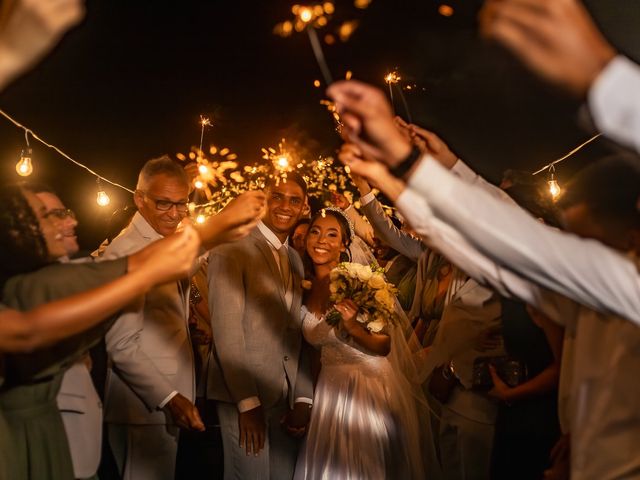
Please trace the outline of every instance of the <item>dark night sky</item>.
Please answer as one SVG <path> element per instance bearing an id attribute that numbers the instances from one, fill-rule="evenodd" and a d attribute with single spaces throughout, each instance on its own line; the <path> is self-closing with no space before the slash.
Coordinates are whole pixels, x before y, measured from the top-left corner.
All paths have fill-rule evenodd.
<path id="1" fill-rule="evenodd" d="M 329 116 L 319 102 L 323 94 L 311 84 L 320 75 L 305 34 L 283 39 L 271 34 L 275 23 L 290 17 L 291 1 L 176 1 L 88 0 L 88 16 L 43 63 L 0 95 L 0 107 L 53 143 L 107 177 L 133 188 L 137 172 L 146 159 L 165 153 L 186 152 L 199 141 L 198 117 L 203 113 L 213 117 L 215 126 L 206 132 L 205 143 L 231 147 L 246 163 L 259 159 L 261 146 L 275 145 L 282 136 L 304 137 L 311 152 L 330 153 L 339 145 Z M 387 70 L 398 65 L 402 76 L 426 90 L 406 95 L 415 121 L 436 131 L 468 162 L 495 181 L 505 168 L 535 169 L 557 158 L 591 135 L 575 121 L 579 104 L 538 83 L 506 53 L 477 39 L 475 16 L 482 0 L 449 0 L 456 12 L 450 19 L 438 16 L 436 0 L 410 1 L 374 0 L 368 10 L 357 11 L 349 0 L 335 0 L 340 17 L 360 19 L 360 27 L 349 42 L 325 48 L 329 65 L 337 79 L 350 69 L 356 78 L 383 85 L 382 77 Z M 39 144 L 33 144 L 35 173 L 31 178 L 51 184 L 69 206 L 77 211 L 81 223 L 80 234 L 85 248 L 91 248 L 103 235 L 108 213 L 95 205 L 95 179 Z M 593 0 L 586 2 L 611 41 L 634 58 L 640 57 L 640 42 L 633 40 L 640 20 L 640 1 Z M 0 151 L 2 179 L 16 180 L 15 165 L 24 140 L 21 131 L 0 118 Z M 560 179 L 567 176 L 586 161 L 611 149 L 606 141 L 600 140 L 559 168 Z M 114 209 L 129 201 L 128 194 L 108 187 Z"/>

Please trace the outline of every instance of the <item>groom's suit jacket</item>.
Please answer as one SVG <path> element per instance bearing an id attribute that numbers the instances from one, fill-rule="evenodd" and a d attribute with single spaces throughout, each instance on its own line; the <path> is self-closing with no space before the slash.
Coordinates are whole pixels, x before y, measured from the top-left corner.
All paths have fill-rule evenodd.
<path id="1" fill-rule="evenodd" d="M 295 399 L 300 397 L 313 398 L 313 390 L 306 355 L 300 356 L 303 341 L 301 331 L 301 314 L 303 264 L 294 248 L 288 248 L 289 257 L 293 279 L 293 300 L 290 308 L 286 307 L 285 292 L 278 265 L 267 241 L 257 227 L 245 239 L 220 246 L 212 250 L 209 257 L 209 306 L 215 348 L 210 359 L 207 392 L 208 398 L 236 404 L 242 400 L 257 396 L 265 409 L 276 404 L 283 394 L 286 380 L 288 387 L 288 402 L 291 407 Z"/>

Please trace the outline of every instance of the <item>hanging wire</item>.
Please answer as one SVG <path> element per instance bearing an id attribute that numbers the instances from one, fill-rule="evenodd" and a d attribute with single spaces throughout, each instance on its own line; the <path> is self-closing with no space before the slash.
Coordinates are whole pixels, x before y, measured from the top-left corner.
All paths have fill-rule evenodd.
<path id="1" fill-rule="evenodd" d="M 35 139 L 47 147 L 52 149 L 62 156 L 76 165 L 84 169 L 99 179 L 133 194 L 134 191 L 122 185 L 112 181 L 107 178 L 100 175 L 90 168 L 72 158 L 67 154 L 54 145 L 48 143 L 41 138 L 34 132 L 20 123 L 5 112 L 0 109 L 0 114 L 16 126 L 24 130 L 25 132 L 25 138 L 28 146 L 29 146 L 28 135 L 29 133 Z"/>
<path id="2" fill-rule="evenodd" d="M 531 175 L 536 175 L 548 169 L 565 160 L 576 153 L 584 147 L 598 138 L 603 134 L 598 133 L 574 149 L 564 156 L 550 163 L 533 173 Z"/>

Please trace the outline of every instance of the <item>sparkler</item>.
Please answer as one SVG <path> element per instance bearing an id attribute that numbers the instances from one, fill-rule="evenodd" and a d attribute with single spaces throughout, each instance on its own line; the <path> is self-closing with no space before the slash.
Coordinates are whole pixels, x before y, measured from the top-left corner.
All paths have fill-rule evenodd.
<path id="1" fill-rule="evenodd" d="M 299 17 L 301 21 L 307 25 L 306 30 L 314 55 L 319 66 L 326 85 L 329 85 L 333 83 L 332 76 L 326 61 L 323 50 L 314 26 L 308 23 L 313 19 L 312 13 L 310 8 L 306 7 L 300 9 Z"/>
<path id="2" fill-rule="evenodd" d="M 395 113 L 394 99 L 393 90 L 394 85 L 398 91 L 401 100 L 409 123 L 413 123 L 411 114 L 404 94 L 401 86 L 399 83 L 402 78 L 398 73 L 397 68 L 385 75 L 384 80 L 388 85 L 391 103 Z"/>

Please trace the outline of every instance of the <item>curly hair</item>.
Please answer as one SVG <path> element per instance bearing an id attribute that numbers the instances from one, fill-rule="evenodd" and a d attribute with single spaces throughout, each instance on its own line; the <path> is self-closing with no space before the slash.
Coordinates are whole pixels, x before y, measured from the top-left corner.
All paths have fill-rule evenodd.
<path id="1" fill-rule="evenodd" d="M 27 200 L 22 189 L 19 185 L 8 185 L 0 188 L 0 204 L 2 208 L 0 212 L 0 281 L 2 285 L 9 278 L 15 275 L 32 271 L 46 265 L 49 261 L 48 248 L 37 217 Z"/>

